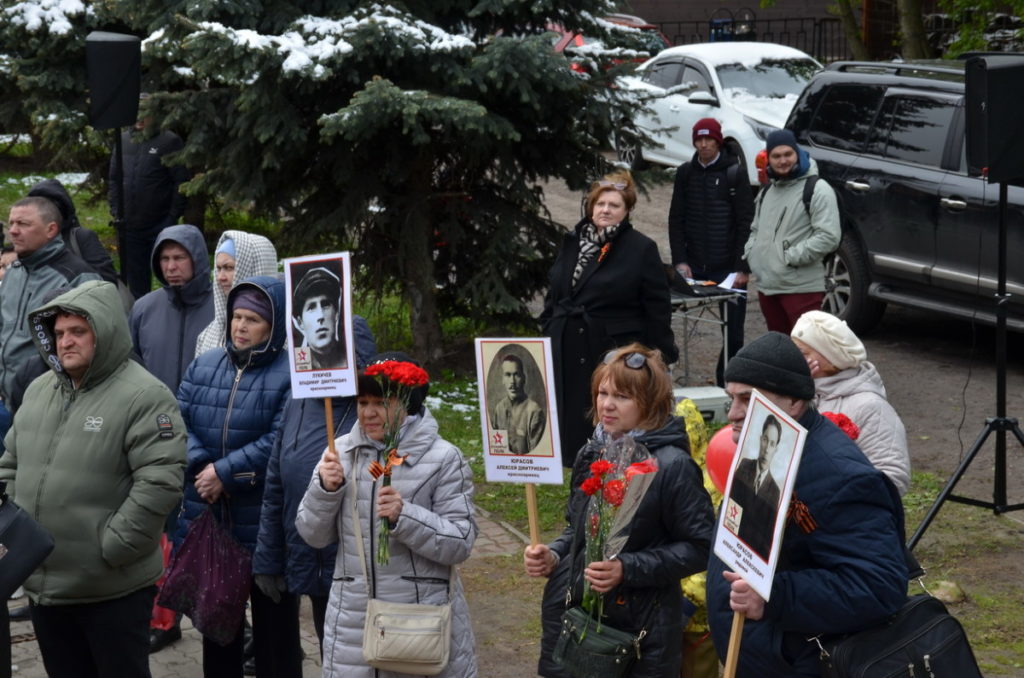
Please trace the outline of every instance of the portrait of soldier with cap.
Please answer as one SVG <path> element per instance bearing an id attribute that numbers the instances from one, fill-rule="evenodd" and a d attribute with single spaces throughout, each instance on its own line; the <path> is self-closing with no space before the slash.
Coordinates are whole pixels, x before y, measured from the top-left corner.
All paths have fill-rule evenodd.
<path id="1" fill-rule="evenodd" d="M 292 319 L 296 370 L 303 371 L 347 368 L 347 354 L 342 326 L 343 317 L 341 276 L 331 269 L 334 262 L 318 261 L 301 273 L 301 264 L 293 265 L 292 280 L 299 279 L 292 289 Z"/>

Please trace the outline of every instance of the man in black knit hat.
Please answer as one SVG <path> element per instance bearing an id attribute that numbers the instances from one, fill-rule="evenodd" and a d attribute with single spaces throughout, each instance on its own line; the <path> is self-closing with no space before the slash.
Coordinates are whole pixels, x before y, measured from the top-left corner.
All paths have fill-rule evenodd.
<path id="1" fill-rule="evenodd" d="M 707 575 L 709 622 L 716 649 L 724 661 L 735 611 L 745 616 L 737 676 L 743 678 L 808 677 L 820 675 L 817 645 L 806 641 L 812 636 L 852 633 L 880 624 L 899 609 L 905 600 L 908 575 L 902 540 L 903 523 L 902 508 L 896 487 L 869 462 L 854 442 L 809 404 L 815 389 L 806 361 L 788 335 L 772 331 L 741 349 L 725 369 L 726 391 L 732 401 L 728 417 L 737 441 L 754 388 L 808 430 L 789 507 L 779 508 L 787 514 L 769 601 L 759 596 L 738 574 L 725 570 L 724 563 L 712 554 Z"/>

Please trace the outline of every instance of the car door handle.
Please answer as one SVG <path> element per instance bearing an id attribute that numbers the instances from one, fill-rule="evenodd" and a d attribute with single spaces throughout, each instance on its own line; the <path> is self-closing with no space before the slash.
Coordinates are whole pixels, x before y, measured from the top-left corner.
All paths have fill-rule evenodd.
<path id="1" fill-rule="evenodd" d="M 680 107 L 677 105 L 674 105 L 670 106 L 669 110 L 674 113 L 678 113 L 680 111 Z"/>
<path id="2" fill-rule="evenodd" d="M 849 190 L 861 193 L 866 192 L 870 190 L 870 184 L 856 181 L 852 180 L 845 181 L 845 187 Z"/>
<path id="3" fill-rule="evenodd" d="M 963 200 L 948 198 L 940 198 L 940 204 L 945 208 L 956 211 L 961 211 L 967 209 L 967 202 Z"/>

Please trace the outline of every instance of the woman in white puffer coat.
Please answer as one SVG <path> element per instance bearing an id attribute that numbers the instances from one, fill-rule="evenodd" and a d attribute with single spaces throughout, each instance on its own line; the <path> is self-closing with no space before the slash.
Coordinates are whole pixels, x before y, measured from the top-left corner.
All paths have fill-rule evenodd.
<path id="1" fill-rule="evenodd" d="M 834 412 L 846 415 L 861 430 L 856 442 L 873 465 L 889 477 L 903 496 L 910 484 L 910 461 L 905 428 L 899 416 L 887 400 L 885 387 L 875 366 L 866 360 L 866 348 L 844 321 L 822 311 L 810 311 L 800 317 L 792 330 L 791 337 L 807 359 L 815 385 L 815 406 L 819 412 Z"/>
<path id="2" fill-rule="evenodd" d="M 325 621 L 322 664 L 324 678 L 389 678 L 400 674 L 374 670 L 364 662 L 362 652 L 363 631 L 368 594 L 385 601 L 444 605 L 449 599 L 449 576 L 454 575 L 451 587 L 452 616 L 450 661 L 440 676 L 447 678 L 475 678 L 477 674 L 473 635 L 463 588 L 453 566 L 468 559 L 478 532 L 473 516 L 473 474 L 458 448 L 438 436 L 438 423 L 423 405 L 427 387 L 415 388 L 406 409 L 393 397 L 387 399 L 378 381 L 361 373 L 357 398 L 357 422 L 350 433 L 336 440 L 336 454 L 326 451 L 298 508 L 296 529 L 311 546 L 320 549 L 333 542 L 339 543 Z M 392 469 L 391 487 L 381 487 L 367 470 L 383 448 L 384 422 L 390 411 L 401 424 L 400 452 L 405 461 Z M 377 563 L 378 527 L 381 516 L 391 519 L 388 564 Z M 390 361 L 415 363 L 402 353 L 393 352 L 376 355 L 367 366 Z M 354 491 L 363 548 L 358 547 L 351 502 Z"/>

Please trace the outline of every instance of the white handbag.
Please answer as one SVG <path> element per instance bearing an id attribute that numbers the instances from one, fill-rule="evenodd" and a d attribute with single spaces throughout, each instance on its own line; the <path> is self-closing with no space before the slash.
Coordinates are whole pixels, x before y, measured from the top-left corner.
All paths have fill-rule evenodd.
<path id="1" fill-rule="evenodd" d="M 366 558 L 356 500 L 358 482 L 353 479 L 352 513 L 360 560 L 367 586 L 367 600 L 362 649 L 364 661 L 373 668 L 399 673 L 429 676 L 440 674 L 449 662 L 451 647 L 451 593 L 455 570 L 451 566 L 448 584 L 449 603 L 442 605 L 418 604 L 390 602 L 373 598 L 366 566 Z"/>

